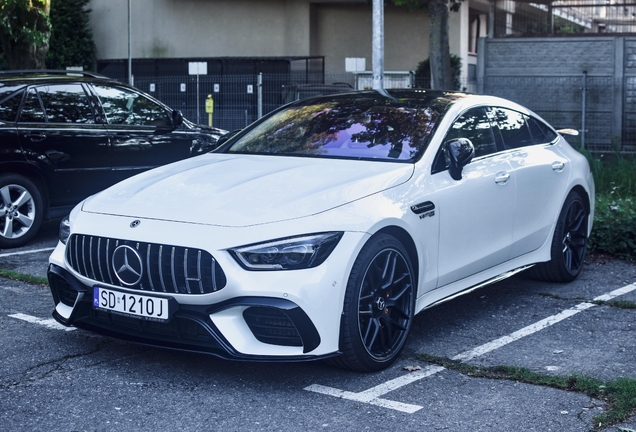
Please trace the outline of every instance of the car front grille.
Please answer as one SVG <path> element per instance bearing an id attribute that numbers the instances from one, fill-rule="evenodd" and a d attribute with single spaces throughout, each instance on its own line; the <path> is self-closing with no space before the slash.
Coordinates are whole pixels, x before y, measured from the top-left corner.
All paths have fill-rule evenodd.
<path id="1" fill-rule="evenodd" d="M 189 294 L 205 294 L 218 291 L 225 287 L 227 281 L 224 272 L 211 254 L 207 251 L 176 246 L 148 243 L 78 234 L 73 234 L 67 242 L 66 259 L 72 269 L 87 278 L 106 284 L 151 292 Z M 117 275 L 114 263 L 113 255 L 118 248 L 123 250 L 122 246 L 127 248 L 126 266 L 132 269 L 133 281 L 127 280 Z"/>

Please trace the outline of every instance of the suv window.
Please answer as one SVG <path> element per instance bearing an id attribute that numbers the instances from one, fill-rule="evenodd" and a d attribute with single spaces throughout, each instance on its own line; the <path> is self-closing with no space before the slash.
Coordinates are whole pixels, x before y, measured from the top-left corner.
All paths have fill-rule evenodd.
<path id="1" fill-rule="evenodd" d="M 46 112 L 47 119 L 49 123 L 75 123 L 90 124 L 95 123 L 93 112 L 88 98 L 81 84 L 59 84 L 42 86 L 36 87 Z"/>
<path id="2" fill-rule="evenodd" d="M 149 99 L 139 94 L 126 89 L 94 85 L 94 88 L 100 100 L 109 124 L 164 127 L 170 126 L 171 122 L 164 108 L 160 105 Z"/>
<path id="3" fill-rule="evenodd" d="M 44 113 L 39 97 L 35 89 L 32 88 L 28 90 L 26 98 L 20 114 L 20 122 L 33 123 L 45 123 L 46 119 Z"/>
<path id="4" fill-rule="evenodd" d="M 503 108 L 492 108 L 491 112 L 495 121 L 498 126 L 502 136 L 505 148 L 508 149 L 512 149 L 532 145 L 533 141 L 526 120 L 527 116 L 518 112 Z"/>
<path id="5" fill-rule="evenodd" d="M 22 99 L 24 92 L 22 91 L 7 95 L 10 91 L 5 92 L 4 90 L 15 90 L 15 88 L 0 88 L 0 121 L 7 122 L 15 122 L 18 112 L 20 103 Z"/>

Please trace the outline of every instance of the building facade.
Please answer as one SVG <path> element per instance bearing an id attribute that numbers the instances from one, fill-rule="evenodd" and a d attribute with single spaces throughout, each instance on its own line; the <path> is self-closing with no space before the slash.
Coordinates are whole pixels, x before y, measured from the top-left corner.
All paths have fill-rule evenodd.
<path id="1" fill-rule="evenodd" d="M 131 0 L 131 54 L 134 59 L 220 58 L 323 57 L 325 74 L 345 73 L 345 58 L 366 58 L 366 71 L 372 68 L 372 5 L 366 0 Z M 385 9 L 385 71 L 413 71 L 419 62 L 429 57 L 429 18 L 426 10 L 411 11 L 403 7 L 387 5 Z M 128 58 L 128 0 L 91 0 L 91 23 L 100 61 Z M 459 12 L 450 13 L 450 51 L 462 58 L 462 65 L 476 64 L 476 38 L 487 34 L 488 2 L 464 1 Z M 464 80 L 468 73 L 468 67 L 463 66 L 462 73 Z"/>

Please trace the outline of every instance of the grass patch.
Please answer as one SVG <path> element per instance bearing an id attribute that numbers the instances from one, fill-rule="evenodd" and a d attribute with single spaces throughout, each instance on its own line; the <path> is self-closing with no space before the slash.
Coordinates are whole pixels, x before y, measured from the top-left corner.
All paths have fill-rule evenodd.
<path id="1" fill-rule="evenodd" d="M 617 300 L 613 301 L 607 301 L 599 300 L 597 301 L 592 301 L 593 304 L 600 305 L 604 305 L 618 308 L 623 309 L 636 309 L 636 302 L 626 301 Z"/>
<path id="2" fill-rule="evenodd" d="M 535 372 L 528 369 L 510 366 L 481 367 L 426 354 L 417 354 L 418 359 L 426 362 L 435 364 L 471 377 L 506 380 L 550 387 L 568 391 L 583 393 L 591 397 L 605 401 L 609 405 L 606 412 L 593 418 L 594 428 L 604 428 L 625 420 L 636 410 L 636 379 L 622 378 L 607 382 L 579 375 L 560 376 L 550 375 Z"/>
<path id="3" fill-rule="evenodd" d="M 619 153 L 600 154 L 596 153 L 592 153 L 584 149 L 578 150 L 587 158 L 594 177 L 597 193 L 603 194 L 612 193 L 623 198 L 636 196 L 636 158 L 628 155 L 623 155 Z"/>
<path id="4" fill-rule="evenodd" d="M 12 270 L 0 269 L 0 277 L 2 277 L 35 285 L 48 286 L 48 279 L 46 278 L 25 274 L 13 271 Z"/>
<path id="5" fill-rule="evenodd" d="M 583 298 L 565 298 L 556 294 L 550 293 L 542 292 L 537 294 L 542 297 L 551 298 L 557 300 L 567 300 L 582 301 L 591 303 L 596 305 L 609 306 L 618 308 L 623 309 L 636 309 L 636 302 L 617 300 L 610 301 L 598 300 L 593 300 L 589 301 Z"/>

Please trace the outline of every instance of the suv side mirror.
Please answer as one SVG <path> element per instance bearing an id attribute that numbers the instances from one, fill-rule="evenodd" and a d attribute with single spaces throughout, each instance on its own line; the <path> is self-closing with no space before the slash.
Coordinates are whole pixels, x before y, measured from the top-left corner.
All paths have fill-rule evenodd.
<path id="1" fill-rule="evenodd" d="M 183 116 L 180 110 L 173 110 L 172 113 L 172 125 L 174 129 L 175 129 L 182 125 L 183 123 Z"/>
<path id="2" fill-rule="evenodd" d="M 237 134 L 241 131 L 241 129 L 237 129 L 235 130 L 234 130 L 221 136 L 217 141 L 217 146 L 220 146 L 226 142 L 231 138 Z"/>
<path id="3" fill-rule="evenodd" d="M 461 180 L 463 167 L 470 163 L 475 153 L 474 147 L 471 141 L 466 138 L 456 138 L 445 143 L 447 147 L 450 159 L 449 173 L 454 180 Z"/>

